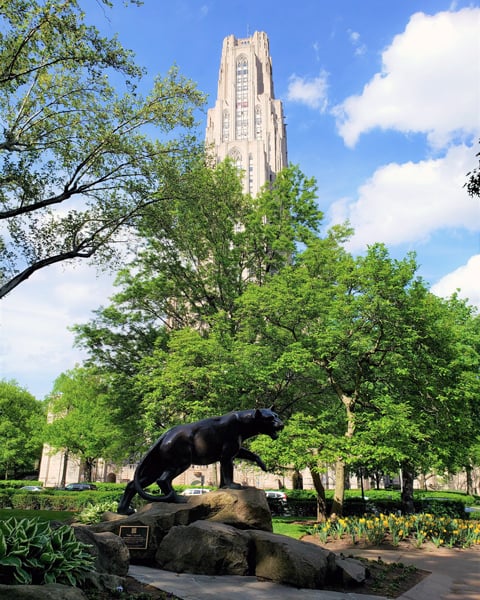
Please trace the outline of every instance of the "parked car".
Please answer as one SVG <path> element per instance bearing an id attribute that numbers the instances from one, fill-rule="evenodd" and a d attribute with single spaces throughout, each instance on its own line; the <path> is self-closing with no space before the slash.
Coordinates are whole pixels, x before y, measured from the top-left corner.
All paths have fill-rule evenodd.
<path id="1" fill-rule="evenodd" d="M 187 489 L 182 492 L 181 495 L 189 496 L 194 495 L 201 495 L 207 493 L 208 493 L 209 490 L 201 488 L 190 488 L 192 489 Z"/>
<path id="2" fill-rule="evenodd" d="M 20 488 L 18 488 L 22 491 L 24 491 L 39 492 L 44 491 L 44 488 L 39 486 L 31 485 L 27 485 Z"/>
<path id="3" fill-rule="evenodd" d="M 277 500 L 282 503 L 287 503 L 287 497 L 285 493 L 281 491 L 275 490 L 265 490 L 265 492 L 267 499 L 273 499 Z"/>
<path id="4" fill-rule="evenodd" d="M 287 497 L 285 493 L 281 491 L 277 490 L 265 490 L 265 493 L 267 500 L 268 505 L 272 515 L 284 515 L 288 514 L 287 505 Z"/>
<path id="5" fill-rule="evenodd" d="M 71 483 L 66 485 L 64 489 L 67 491 L 76 491 L 95 490 L 97 489 L 96 485 L 95 485 L 91 483 L 80 482 L 78 483 Z"/>

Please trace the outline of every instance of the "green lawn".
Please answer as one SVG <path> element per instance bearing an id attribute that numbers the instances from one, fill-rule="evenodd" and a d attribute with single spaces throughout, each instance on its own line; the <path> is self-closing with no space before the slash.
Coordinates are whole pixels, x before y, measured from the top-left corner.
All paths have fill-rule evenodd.
<path id="1" fill-rule="evenodd" d="M 41 521 L 50 521 L 54 520 L 59 521 L 68 521 L 74 516 L 75 512 L 65 511 L 56 511 L 38 510 L 0 509 L 0 520 L 6 520 L 12 517 L 19 519 L 26 518 L 35 518 Z"/>
<path id="2" fill-rule="evenodd" d="M 313 519 L 312 518 L 292 517 L 272 517 L 273 531 L 274 533 L 288 536 L 297 539 L 309 533 L 310 525 Z"/>

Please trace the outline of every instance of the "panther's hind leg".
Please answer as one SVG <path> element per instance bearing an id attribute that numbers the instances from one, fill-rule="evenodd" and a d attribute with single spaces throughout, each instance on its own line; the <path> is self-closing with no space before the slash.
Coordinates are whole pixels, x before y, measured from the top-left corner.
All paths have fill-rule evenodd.
<path id="1" fill-rule="evenodd" d="M 173 479 L 179 475 L 184 472 L 189 465 L 185 466 L 179 466 L 175 468 L 166 469 L 156 481 L 157 484 L 164 495 L 164 501 L 176 503 L 183 503 L 187 502 L 187 499 L 177 494 L 172 485 Z"/>
<path id="2" fill-rule="evenodd" d="M 127 515 L 131 514 L 136 511 L 131 507 L 131 502 L 136 493 L 134 482 L 130 481 L 126 486 L 125 490 L 120 500 L 118 505 L 117 512 L 119 514 Z"/>

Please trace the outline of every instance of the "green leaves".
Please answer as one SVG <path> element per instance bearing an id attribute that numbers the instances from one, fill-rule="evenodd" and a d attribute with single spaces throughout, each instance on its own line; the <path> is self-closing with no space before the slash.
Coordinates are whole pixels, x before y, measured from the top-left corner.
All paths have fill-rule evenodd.
<path id="1" fill-rule="evenodd" d="M 0 446 L 0 468 L 6 478 L 17 470 L 22 468 L 31 469 L 41 452 L 43 442 L 42 435 L 45 417 L 43 405 L 29 393 L 14 382 L 0 381 L 0 438 L 2 442 Z"/>
<path id="2" fill-rule="evenodd" d="M 109 401 L 109 378 L 94 368 L 78 367 L 61 375 L 56 380 L 48 409 L 57 417 L 45 427 L 45 440 L 54 448 L 58 450 L 66 450 L 72 455 L 82 460 L 85 466 L 85 477 L 88 482 L 92 479 L 91 469 L 95 460 L 100 457 L 109 458 L 113 447 L 117 442 L 119 433 L 112 424 L 116 413 L 116 407 Z"/>
<path id="3" fill-rule="evenodd" d="M 11 518 L 0 523 L 0 583 L 10 585 L 15 583 L 26 584 L 65 583 L 72 586 L 78 584 L 92 567 L 94 558 L 88 550 L 89 546 L 77 541 L 72 528 L 68 526 L 61 526 L 53 530 L 49 523 L 41 523 L 34 519 L 24 519 L 18 520 Z"/>
<path id="4" fill-rule="evenodd" d="M 0 217 L 5 222 L 5 237 L 0 243 L 1 286 L 0 297 L 13 289 L 38 269 L 70 258 L 89 258 L 97 254 L 99 260 L 107 261 L 116 255 L 116 244 L 124 227 L 131 227 L 146 207 L 162 199 L 171 162 L 186 163 L 196 151 L 197 143 L 184 133 L 195 125 L 195 110 L 203 104 L 204 96 L 197 91 L 194 84 L 180 75 L 176 67 L 155 81 L 152 91 L 144 98 L 136 88 L 144 72 L 132 61 L 132 53 L 122 47 L 116 38 L 106 39 L 84 21 L 85 17 L 75 0 L 39 2 L 35 0 L 12 0 L 2 6 L 3 27 L 0 37 L 0 114 L 4 133 L 0 140 Z M 112 72 L 121 74 L 115 90 L 109 81 Z M 150 141 L 146 132 L 156 131 L 159 141 Z"/>

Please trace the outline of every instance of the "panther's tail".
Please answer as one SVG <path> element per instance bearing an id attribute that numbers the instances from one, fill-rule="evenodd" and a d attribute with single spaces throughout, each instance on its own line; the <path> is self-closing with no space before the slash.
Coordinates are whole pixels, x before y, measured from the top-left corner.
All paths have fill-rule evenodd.
<path id="1" fill-rule="evenodd" d="M 154 495 L 150 494 L 144 490 L 140 484 L 135 473 L 134 480 L 135 489 L 139 496 L 146 500 L 150 502 L 171 502 L 177 494 L 172 493 L 165 495 Z"/>
<path id="2" fill-rule="evenodd" d="M 155 460 L 155 451 L 157 447 L 161 445 L 166 432 L 160 436 L 154 444 L 148 451 L 135 471 L 133 480 L 135 489 L 139 496 L 150 502 L 166 502 L 171 501 L 177 495 L 174 493 L 170 493 L 166 495 L 152 495 L 145 491 L 140 483 L 139 478 L 143 466 L 151 461 Z"/>

